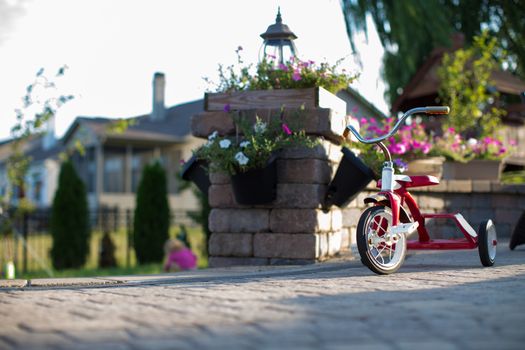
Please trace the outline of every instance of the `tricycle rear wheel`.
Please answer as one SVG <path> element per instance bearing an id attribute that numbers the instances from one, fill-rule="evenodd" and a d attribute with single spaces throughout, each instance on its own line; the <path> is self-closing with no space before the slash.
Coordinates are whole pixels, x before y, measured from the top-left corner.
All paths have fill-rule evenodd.
<path id="1" fill-rule="evenodd" d="M 490 219 L 482 222 L 479 227 L 478 232 L 478 246 L 479 254 L 482 265 L 488 267 L 493 266 L 495 261 L 496 255 L 497 238 L 496 229 L 494 223 Z"/>

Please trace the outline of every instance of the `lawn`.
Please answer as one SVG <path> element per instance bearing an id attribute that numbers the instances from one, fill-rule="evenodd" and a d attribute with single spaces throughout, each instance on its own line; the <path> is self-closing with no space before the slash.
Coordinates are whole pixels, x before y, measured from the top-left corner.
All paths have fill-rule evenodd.
<path id="1" fill-rule="evenodd" d="M 23 273 L 22 263 L 23 249 L 23 241 L 18 239 L 17 248 L 18 265 L 16 269 L 17 278 L 29 278 L 50 277 L 50 273 L 55 277 L 77 277 L 118 275 L 151 274 L 162 272 L 162 264 L 137 265 L 134 249 L 131 247 L 127 250 L 128 242 L 128 234 L 124 228 L 110 234 L 116 247 L 115 256 L 118 266 L 114 268 L 98 268 L 98 259 L 100 243 L 103 232 L 97 231 L 92 232 L 90 244 L 90 252 L 85 266 L 80 269 L 71 269 L 59 271 L 53 270 L 49 254 L 52 244 L 51 234 L 46 233 L 30 234 L 27 243 L 28 258 L 27 263 L 27 273 Z M 205 237 L 201 227 L 188 227 L 187 231 L 192 250 L 198 256 L 198 268 L 207 268 L 207 258 L 205 254 Z M 8 257 L 13 255 L 13 238 L 2 238 L 0 259 L 3 266 Z M 179 231 L 179 227 L 171 227 L 170 236 L 175 237 Z"/>

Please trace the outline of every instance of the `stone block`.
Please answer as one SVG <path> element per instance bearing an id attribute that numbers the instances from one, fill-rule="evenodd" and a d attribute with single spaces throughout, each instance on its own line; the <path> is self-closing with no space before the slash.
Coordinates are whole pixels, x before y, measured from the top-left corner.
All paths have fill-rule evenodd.
<path id="1" fill-rule="evenodd" d="M 332 168 L 329 162 L 325 160 L 313 159 L 288 159 L 286 160 L 278 160 L 277 164 L 278 180 L 279 183 L 290 183 L 313 184 L 328 184 L 332 177 Z"/>
<path id="2" fill-rule="evenodd" d="M 269 231 L 269 223 L 270 209 L 212 209 L 209 216 L 209 228 L 214 233 L 239 233 L 244 232 L 248 233 L 267 232 Z"/>
<path id="3" fill-rule="evenodd" d="M 423 209 L 431 208 L 436 209 L 443 209 L 445 205 L 445 201 L 441 195 L 425 194 L 420 194 L 418 199 L 417 202 L 420 208 Z"/>
<path id="4" fill-rule="evenodd" d="M 331 230 L 334 231 L 338 231 L 342 229 L 343 227 L 343 217 L 342 210 L 338 209 L 332 209 L 330 213 L 331 213 L 331 220 L 332 218 L 331 225 Z"/>
<path id="5" fill-rule="evenodd" d="M 445 180 L 441 180 L 439 184 L 438 185 L 430 186 L 426 189 L 428 189 L 428 192 L 446 192 L 447 190 L 449 181 Z"/>
<path id="6" fill-rule="evenodd" d="M 472 180 L 449 180 L 448 182 L 447 191 L 450 192 L 472 192 Z"/>
<path id="7" fill-rule="evenodd" d="M 318 234 L 297 234 L 275 233 L 257 233 L 254 237 L 254 256 L 264 258 L 306 259 L 315 259 L 320 257 L 319 246 L 320 240 Z"/>
<path id="8" fill-rule="evenodd" d="M 518 207 L 518 196 L 511 194 L 492 194 L 492 206 L 495 208 L 500 208 L 517 209 Z"/>
<path id="9" fill-rule="evenodd" d="M 342 210 L 343 226 L 344 227 L 356 227 L 363 210 L 358 208 L 346 208 Z"/>
<path id="10" fill-rule="evenodd" d="M 470 208 L 472 205 L 472 196 L 467 194 L 463 194 L 447 193 L 445 196 L 445 204 L 446 210 L 450 212 L 451 211 L 457 210 L 466 209 Z"/>
<path id="11" fill-rule="evenodd" d="M 472 183 L 472 191 L 475 192 L 491 192 L 491 181 L 489 180 L 473 180 Z"/>
<path id="12" fill-rule="evenodd" d="M 272 232 L 285 233 L 314 233 L 322 231 L 331 231 L 331 213 L 325 213 L 318 209 L 273 209 L 270 214 L 270 229 Z"/>
<path id="13" fill-rule="evenodd" d="M 210 236 L 208 252 L 212 256 L 225 256 L 246 257 L 253 256 L 253 234 L 247 233 L 214 233 Z"/>
<path id="14" fill-rule="evenodd" d="M 269 265 L 270 259 L 265 258 L 243 257 L 222 257 L 210 256 L 208 259 L 208 266 L 212 268 L 226 267 L 235 266 L 258 266 Z"/>
<path id="15" fill-rule="evenodd" d="M 208 197 L 209 203 L 212 208 L 234 208 L 238 207 L 234 199 L 232 189 L 230 184 L 224 184 L 220 185 L 216 184 L 212 184 L 209 188 L 208 193 Z"/>
<path id="16" fill-rule="evenodd" d="M 222 173 L 210 173 L 210 176 L 209 176 L 211 184 L 229 184 L 231 183 L 231 179 L 229 175 Z"/>
<path id="17" fill-rule="evenodd" d="M 348 250 L 350 247 L 350 230 L 346 228 L 342 228 L 340 232 L 341 232 L 341 250 L 344 251 Z"/>
<path id="18" fill-rule="evenodd" d="M 319 208 L 324 198 L 327 189 L 327 185 L 317 184 L 278 184 L 277 189 L 277 198 L 275 204 L 275 208 Z"/>
<path id="19" fill-rule="evenodd" d="M 336 231 L 338 232 L 332 232 L 327 234 L 328 242 L 328 256 L 332 256 L 338 253 L 342 250 L 343 242 L 342 232 L 340 231 Z"/>
<path id="20" fill-rule="evenodd" d="M 477 192 L 470 196 L 471 200 L 471 204 L 470 202 L 472 208 L 489 208 L 493 205 L 492 204 L 493 195 L 489 193 L 481 193 Z"/>
<path id="21" fill-rule="evenodd" d="M 517 225 L 516 224 L 522 214 L 522 211 L 517 209 L 500 208 L 496 208 L 495 211 L 495 216 L 494 221 L 499 224 Z"/>
<path id="22" fill-rule="evenodd" d="M 319 139 L 319 144 L 312 148 L 302 147 L 286 149 L 280 155 L 280 159 L 313 159 L 328 160 L 335 163 L 339 163 L 342 157 L 341 147 L 334 144 L 329 141 L 325 140 Z"/>

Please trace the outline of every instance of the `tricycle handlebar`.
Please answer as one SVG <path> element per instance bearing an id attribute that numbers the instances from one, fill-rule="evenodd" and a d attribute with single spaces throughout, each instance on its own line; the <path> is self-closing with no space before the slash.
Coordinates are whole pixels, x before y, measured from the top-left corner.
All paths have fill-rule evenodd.
<path id="1" fill-rule="evenodd" d="M 368 144 L 377 143 L 382 141 L 390 137 L 397 132 L 400 127 L 409 116 L 413 114 L 448 114 L 451 109 L 447 106 L 430 106 L 428 107 L 419 107 L 411 109 L 403 114 L 403 115 L 398 121 L 389 133 L 380 137 L 369 139 L 364 139 L 354 127 L 350 125 L 347 126 L 343 134 L 346 139 L 350 130 L 358 140 L 363 143 Z"/>

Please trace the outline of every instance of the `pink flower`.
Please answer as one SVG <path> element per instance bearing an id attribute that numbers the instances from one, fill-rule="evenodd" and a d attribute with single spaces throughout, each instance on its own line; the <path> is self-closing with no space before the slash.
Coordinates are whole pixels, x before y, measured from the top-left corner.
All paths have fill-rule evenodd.
<path id="1" fill-rule="evenodd" d="M 428 154 L 430 152 L 430 148 L 431 148 L 430 144 L 427 143 L 423 145 L 422 149 L 422 153 L 424 154 Z"/>
<path id="2" fill-rule="evenodd" d="M 301 76 L 299 72 L 295 71 L 294 72 L 292 75 L 292 79 L 295 81 L 297 81 L 301 80 Z"/>
<path id="3" fill-rule="evenodd" d="M 180 159 L 179 161 L 180 165 L 184 165 L 186 163 L 184 159 Z"/>
<path id="4" fill-rule="evenodd" d="M 509 141 L 509 145 L 512 146 L 517 146 L 517 141 L 513 139 L 512 139 L 510 140 Z"/>
<path id="5" fill-rule="evenodd" d="M 288 67 L 285 65 L 281 63 L 280 62 L 278 66 L 279 68 L 280 69 L 284 71 L 288 71 Z"/>
<path id="6" fill-rule="evenodd" d="M 404 144 L 400 143 L 396 143 L 396 144 L 391 145 L 391 147 L 390 151 L 395 154 L 404 154 L 407 150 L 407 146 Z"/>
<path id="7" fill-rule="evenodd" d="M 367 123 L 367 119 L 365 118 L 361 118 L 360 120 L 360 124 L 366 124 Z"/>
<path id="8" fill-rule="evenodd" d="M 448 128 L 448 132 L 451 133 L 455 133 L 456 132 L 454 128 L 453 127 L 449 127 L 451 128 Z"/>
<path id="9" fill-rule="evenodd" d="M 292 133 L 288 126 L 287 125 L 283 123 L 282 126 L 283 131 L 288 135 L 291 135 Z"/>

